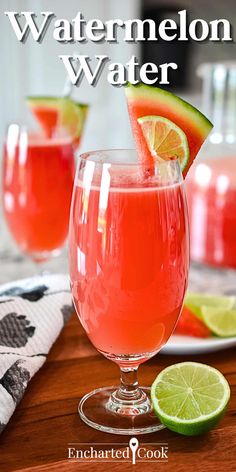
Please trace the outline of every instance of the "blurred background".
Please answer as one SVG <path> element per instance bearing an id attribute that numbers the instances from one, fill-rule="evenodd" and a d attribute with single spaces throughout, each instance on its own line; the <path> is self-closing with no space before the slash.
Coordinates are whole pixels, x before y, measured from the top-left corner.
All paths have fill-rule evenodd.
<path id="1" fill-rule="evenodd" d="M 0 125 L 1 137 L 7 122 L 22 116 L 25 111 L 24 104 L 24 96 L 46 94 L 57 95 L 62 93 L 65 79 L 65 72 L 63 64 L 58 58 L 58 54 L 71 54 L 75 51 L 92 57 L 97 54 L 107 54 L 113 62 L 126 63 L 134 53 L 142 63 L 150 61 L 159 64 L 172 61 L 179 64 L 179 71 L 174 71 L 172 88 L 182 94 L 195 94 L 200 91 L 200 82 L 195 73 L 197 65 L 202 62 L 227 60 L 235 57 L 236 51 L 235 43 L 221 43 L 207 42 L 199 43 L 192 41 L 184 42 L 172 41 L 168 43 L 162 41 L 137 43 L 99 44 L 90 42 L 74 44 L 57 43 L 52 37 L 53 21 L 41 45 L 37 43 L 30 36 L 25 44 L 19 43 L 7 17 L 2 12 L 7 11 L 54 11 L 57 18 L 73 19 L 80 10 L 86 19 L 99 18 L 104 21 L 114 18 L 130 19 L 135 18 L 152 18 L 158 23 L 165 18 L 172 18 L 178 21 L 177 11 L 187 9 L 189 13 L 189 19 L 202 18 L 209 21 L 218 18 L 227 18 L 234 24 L 236 20 L 236 0 L 227 0 L 223 2 L 219 0 L 107 0 L 71 0 L 54 2 L 50 0 L 1 0 L 0 32 L 1 38 L 1 58 Z M 74 87 L 74 96 L 92 104 L 83 141 L 81 150 L 94 148 L 127 146 L 131 145 L 131 136 L 123 90 L 109 85 L 104 74 L 94 89 L 83 81 L 79 88 Z"/>
<path id="2" fill-rule="evenodd" d="M 187 8 L 190 19 L 201 18 L 208 20 L 223 18 L 229 19 L 233 26 L 236 22 L 236 0 L 200 0 L 194 1 L 188 0 L 71 0 L 54 2 L 50 0 L 1 0 L 0 9 L 1 71 L 0 106 L 0 138 L 2 147 L 4 134 L 7 124 L 15 120 L 24 120 L 26 110 L 24 98 L 28 95 L 58 95 L 62 93 L 65 81 L 65 68 L 58 58 L 58 54 L 71 54 L 75 52 L 88 55 L 92 57 L 98 54 L 107 54 L 113 62 L 126 63 L 132 55 L 136 55 L 142 63 L 150 61 L 159 64 L 172 61 L 178 63 L 179 71 L 174 73 L 171 89 L 201 108 L 201 81 L 196 74 L 197 67 L 201 62 L 234 60 L 236 52 L 235 43 L 193 42 L 151 42 L 139 44 L 134 43 L 100 44 L 89 42 L 85 44 L 59 44 L 52 37 L 53 21 L 42 43 L 38 44 L 29 36 L 25 44 L 19 43 L 4 11 L 53 11 L 58 18 L 73 19 L 78 11 L 82 12 L 86 20 L 97 18 L 104 20 L 119 18 L 126 19 L 143 18 L 152 18 L 158 23 L 165 18 L 172 18 L 178 20 L 177 11 Z M 99 148 L 132 147 L 133 143 L 126 106 L 123 89 L 109 85 L 104 72 L 96 87 L 91 87 L 84 80 L 79 88 L 74 87 L 73 98 L 90 103 L 91 107 L 80 149 L 82 151 Z M 3 222 L 0 233 L 0 249 L 2 258 L 20 257 L 19 252 L 10 239 Z"/>

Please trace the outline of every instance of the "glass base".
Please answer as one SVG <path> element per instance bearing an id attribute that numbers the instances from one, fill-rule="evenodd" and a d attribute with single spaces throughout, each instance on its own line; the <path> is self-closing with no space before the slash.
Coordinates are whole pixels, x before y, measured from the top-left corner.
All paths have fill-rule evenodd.
<path id="1" fill-rule="evenodd" d="M 29 252 L 24 253 L 31 258 L 35 263 L 42 263 L 46 262 L 50 259 L 58 257 L 61 253 L 61 248 L 57 248 L 50 251 L 45 251 L 31 252 L 27 253 Z"/>
<path id="2" fill-rule="evenodd" d="M 117 400 L 117 387 L 112 387 L 114 386 L 97 389 L 85 395 L 81 400 L 79 404 L 78 411 L 81 418 L 86 424 L 98 430 L 109 433 L 127 435 L 135 435 L 151 433 L 163 429 L 165 426 L 159 421 L 152 408 L 150 398 L 150 388 L 144 387 L 140 387 L 141 394 L 139 401 L 128 400 L 121 402 Z"/>

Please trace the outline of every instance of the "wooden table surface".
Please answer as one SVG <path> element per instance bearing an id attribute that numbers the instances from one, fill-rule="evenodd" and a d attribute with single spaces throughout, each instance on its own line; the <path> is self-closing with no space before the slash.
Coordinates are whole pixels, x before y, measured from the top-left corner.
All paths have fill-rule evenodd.
<path id="1" fill-rule="evenodd" d="M 204 436 L 190 438 L 178 435 L 166 429 L 154 434 L 139 436 L 140 444 L 160 442 L 168 443 L 169 458 L 167 463 L 136 463 L 136 467 L 129 463 L 77 463 L 68 461 L 68 443 L 87 443 L 101 449 L 98 443 L 122 443 L 125 448 L 130 438 L 126 436 L 116 436 L 99 432 L 85 425 L 80 419 L 77 413 L 78 401 L 84 394 L 97 387 L 116 384 L 119 374 L 117 366 L 96 352 L 87 339 L 75 315 L 73 315 L 52 349 L 47 361 L 30 383 L 23 399 L 17 408 L 11 420 L 0 438 L 0 472 L 23 471 L 41 472 L 52 471 L 80 471 L 97 472 L 109 470 L 125 472 L 134 468 L 139 472 L 159 470 L 180 472 L 190 470 L 211 472 L 236 471 L 236 373 L 235 350 L 228 350 L 203 356 L 174 356 L 158 355 L 141 366 L 139 375 L 140 383 L 150 385 L 159 371 L 172 363 L 191 360 L 207 363 L 223 371 L 231 386 L 231 401 L 226 415 L 217 428 Z M 122 447 L 114 444 L 114 448 Z"/>

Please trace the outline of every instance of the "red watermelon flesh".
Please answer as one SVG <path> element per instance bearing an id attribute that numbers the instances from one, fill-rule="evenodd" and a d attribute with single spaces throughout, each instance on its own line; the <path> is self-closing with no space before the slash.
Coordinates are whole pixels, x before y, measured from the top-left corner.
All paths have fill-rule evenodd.
<path id="1" fill-rule="evenodd" d="M 210 337 L 211 333 L 207 326 L 203 323 L 203 321 L 196 316 L 185 304 L 175 329 L 174 334 L 184 335 L 189 336 L 204 338 Z"/>
<path id="2" fill-rule="evenodd" d="M 54 132 L 58 122 L 59 112 L 57 109 L 53 108 L 48 108 L 37 106 L 39 107 L 34 107 L 34 114 L 36 118 L 40 124 L 46 134 L 47 137 L 52 137 L 53 133 Z"/>
<path id="3" fill-rule="evenodd" d="M 188 141 L 190 156 L 188 163 L 184 170 L 183 175 L 185 176 L 205 140 L 212 129 L 213 125 L 201 112 L 185 101 L 173 94 L 162 89 L 141 84 L 135 86 L 129 85 L 125 88 L 129 114 L 135 142 L 140 162 L 147 167 L 153 167 L 153 157 L 148 147 L 147 143 L 137 119 L 146 116 L 161 116 L 170 120 L 175 123 L 178 127 L 182 129 L 186 136 Z"/>

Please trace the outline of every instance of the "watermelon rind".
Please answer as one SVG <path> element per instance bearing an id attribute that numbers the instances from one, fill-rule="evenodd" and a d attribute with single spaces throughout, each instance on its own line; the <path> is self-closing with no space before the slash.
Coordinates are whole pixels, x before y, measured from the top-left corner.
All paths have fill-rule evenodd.
<path id="1" fill-rule="evenodd" d="M 132 85 L 128 83 L 125 89 L 126 96 L 128 100 L 135 100 L 139 99 L 144 100 L 149 100 L 153 102 L 158 101 L 166 104 L 167 105 L 169 104 L 176 114 L 179 113 L 186 117 L 190 121 L 194 121 L 195 125 L 199 130 L 203 138 L 208 136 L 214 125 L 209 121 L 207 117 L 196 108 L 187 102 L 183 99 L 170 92 L 163 89 L 146 85 L 140 83 L 136 85 Z"/>

